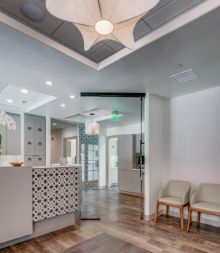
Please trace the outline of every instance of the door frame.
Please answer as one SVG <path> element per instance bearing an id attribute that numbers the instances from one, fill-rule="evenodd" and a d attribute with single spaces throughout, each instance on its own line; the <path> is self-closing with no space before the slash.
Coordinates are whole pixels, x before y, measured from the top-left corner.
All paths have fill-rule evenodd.
<path id="1" fill-rule="evenodd" d="M 64 137 L 63 140 L 63 154 L 62 154 L 64 158 L 64 153 L 66 152 L 65 149 L 66 151 L 65 142 L 66 141 L 76 139 L 76 162 L 75 160 L 76 164 L 77 164 L 79 160 L 79 152 L 78 141 L 78 137 L 76 136 L 73 136 L 69 137 Z"/>
<path id="2" fill-rule="evenodd" d="M 109 183 L 110 176 L 109 175 L 109 168 L 110 170 L 109 161 L 110 163 L 109 158 L 109 140 L 112 139 L 119 139 L 119 135 L 114 135 L 112 136 L 107 136 L 106 139 L 106 184 L 107 188 L 111 187 L 111 185 Z"/>

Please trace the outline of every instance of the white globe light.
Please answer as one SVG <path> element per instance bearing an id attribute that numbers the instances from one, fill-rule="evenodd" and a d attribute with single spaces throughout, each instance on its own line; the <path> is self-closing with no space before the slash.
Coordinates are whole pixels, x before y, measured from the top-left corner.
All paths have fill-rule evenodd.
<path id="1" fill-rule="evenodd" d="M 113 24 L 110 22 L 106 20 L 101 20 L 97 22 L 95 26 L 95 30 L 101 35 L 108 35 L 112 33 L 113 29 Z"/>

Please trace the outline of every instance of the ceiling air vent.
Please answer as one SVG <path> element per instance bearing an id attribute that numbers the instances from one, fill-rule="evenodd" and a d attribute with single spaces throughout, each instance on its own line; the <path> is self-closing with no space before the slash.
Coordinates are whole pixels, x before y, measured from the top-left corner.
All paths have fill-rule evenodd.
<path id="1" fill-rule="evenodd" d="M 194 80 L 198 79 L 200 77 L 192 70 L 194 69 L 191 69 L 178 73 L 175 74 L 170 76 L 170 78 L 172 78 L 176 80 L 176 81 L 180 83 L 184 83 Z"/>

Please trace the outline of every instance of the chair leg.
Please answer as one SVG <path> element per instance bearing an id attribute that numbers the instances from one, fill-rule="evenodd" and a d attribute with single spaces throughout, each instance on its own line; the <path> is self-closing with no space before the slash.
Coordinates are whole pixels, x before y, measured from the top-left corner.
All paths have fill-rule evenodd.
<path id="1" fill-rule="evenodd" d="M 184 207 L 180 207 L 180 212 L 181 226 L 182 230 L 184 230 Z"/>
<path id="2" fill-rule="evenodd" d="M 190 208 L 190 204 L 188 204 L 187 208 L 188 206 L 188 216 L 189 218 Z M 192 221 L 190 221 L 190 226 L 192 223 Z M 188 226 L 188 221 L 187 224 Z M 189 219 L 188 218 L 188 220 L 189 220 Z"/>
<path id="3" fill-rule="evenodd" d="M 166 217 L 169 217 L 169 206 L 167 204 L 166 209 Z"/>
<path id="4" fill-rule="evenodd" d="M 199 212 L 198 211 L 197 218 L 197 225 L 200 226 L 201 213 Z"/>
<path id="5" fill-rule="evenodd" d="M 160 204 L 158 200 L 157 202 L 155 212 L 155 216 L 154 221 L 156 225 L 158 221 L 158 212 Z"/>
<path id="6" fill-rule="evenodd" d="M 192 211 L 190 207 L 188 215 L 188 219 L 187 232 L 189 232 L 190 226 L 192 222 Z"/>

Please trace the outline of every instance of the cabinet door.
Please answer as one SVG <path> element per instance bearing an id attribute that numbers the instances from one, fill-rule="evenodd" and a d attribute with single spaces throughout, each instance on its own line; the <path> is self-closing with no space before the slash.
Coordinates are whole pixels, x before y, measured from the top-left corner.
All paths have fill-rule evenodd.
<path id="1" fill-rule="evenodd" d="M 25 155 L 33 155 L 34 151 L 34 117 L 31 115 L 27 115 L 26 113 L 25 118 L 25 149 Z"/>
<path id="2" fill-rule="evenodd" d="M 35 117 L 35 121 L 34 136 L 34 155 L 45 156 L 46 150 L 46 121 L 44 117 Z"/>
<path id="3" fill-rule="evenodd" d="M 0 155 L 5 155 L 6 153 L 6 127 L 1 125 L 0 125 L 0 133 L 2 137 L 2 139 L 1 143 L 2 149 L 0 149 Z"/>
<path id="4" fill-rule="evenodd" d="M 34 161 L 34 166 L 45 166 L 46 164 L 46 160 L 44 156 L 35 156 L 34 159 L 35 163 Z"/>
<path id="5" fill-rule="evenodd" d="M 21 130 L 20 117 L 19 115 L 11 114 L 9 115 L 15 120 L 16 124 L 16 130 L 11 130 L 7 129 L 6 131 L 7 141 L 7 149 L 6 154 L 9 155 L 20 155 L 21 153 Z"/>
<path id="6" fill-rule="evenodd" d="M 25 160 L 24 165 L 27 166 L 35 166 L 35 160 L 34 156 L 25 156 Z"/>

